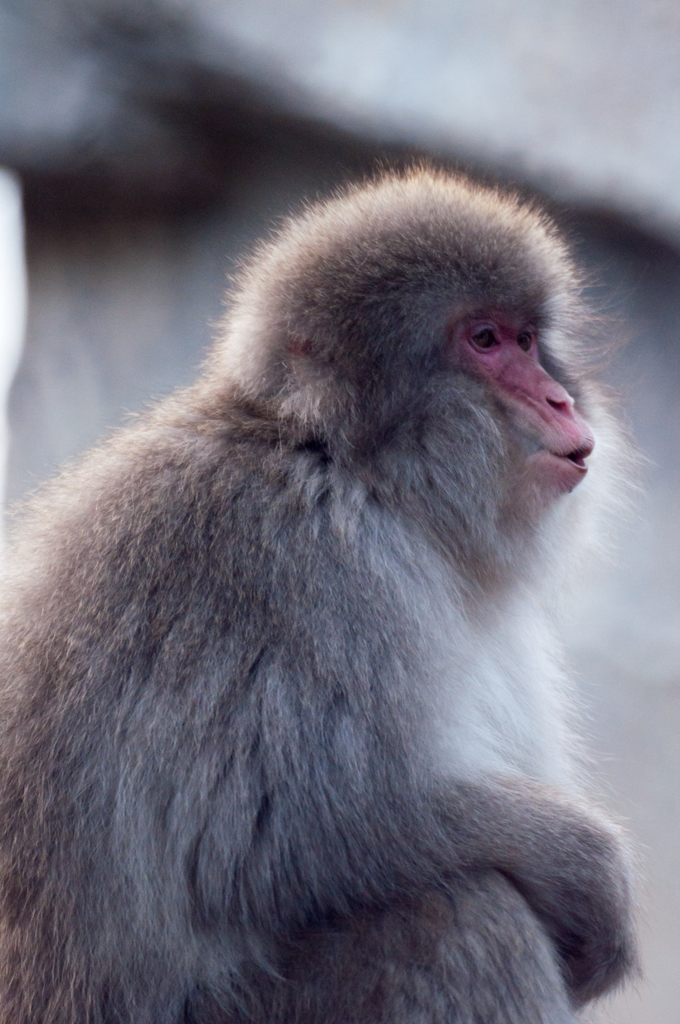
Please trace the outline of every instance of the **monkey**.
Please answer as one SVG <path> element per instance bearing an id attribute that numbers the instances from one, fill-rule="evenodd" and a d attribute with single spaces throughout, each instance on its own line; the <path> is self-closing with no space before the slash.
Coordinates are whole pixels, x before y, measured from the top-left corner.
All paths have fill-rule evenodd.
<path id="1" fill-rule="evenodd" d="M 574 1024 L 580 1008 L 638 970 L 631 857 L 622 831 L 596 805 L 584 780 L 558 635 L 560 601 L 606 503 L 619 434 L 588 361 L 589 314 L 578 269 L 555 224 L 537 204 L 448 171 L 418 166 L 357 182 L 289 217 L 244 263 L 220 332 L 194 384 L 161 400 L 42 488 L 22 509 L 4 569 L 0 664 L 0 1023 L 21 1024 Z"/>

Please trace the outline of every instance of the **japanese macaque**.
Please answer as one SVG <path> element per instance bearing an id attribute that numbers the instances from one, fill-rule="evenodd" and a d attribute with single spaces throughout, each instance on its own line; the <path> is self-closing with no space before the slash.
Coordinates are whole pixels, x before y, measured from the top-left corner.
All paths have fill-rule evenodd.
<path id="1" fill-rule="evenodd" d="M 587 370 L 587 314 L 570 256 L 551 222 L 531 204 L 442 172 L 416 169 L 355 186 L 291 219 L 246 265 L 222 332 L 196 385 L 165 400 L 49 485 L 25 507 L 7 564 L 0 652 L 0 1022 L 9 1024 L 570 1024 L 584 1003 L 617 985 L 636 967 L 629 858 L 623 836 L 588 800 L 569 726 L 569 701 L 555 629 L 557 596 L 579 570 L 579 544 L 590 536 L 610 475 L 605 454 L 616 449 L 617 433 Z"/>

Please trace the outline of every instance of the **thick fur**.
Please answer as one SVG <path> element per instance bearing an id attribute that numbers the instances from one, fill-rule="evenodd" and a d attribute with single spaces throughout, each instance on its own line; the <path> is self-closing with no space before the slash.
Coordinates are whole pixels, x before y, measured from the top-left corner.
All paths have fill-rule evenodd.
<path id="1" fill-rule="evenodd" d="M 577 1006 L 616 985 L 635 965 L 629 873 L 622 837 L 582 797 L 566 721 L 564 684 L 549 606 L 574 558 L 579 522 L 591 521 L 607 461 L 550 510 L 521 485 L 523 442 L 481 383 L 453 370 L 444 357 L 450 315 L 498 308 L 531 318 L 541 329 L 544 362 L 606 439 L 615 437 L 575 344 L 584 324 L 576 274 L 549 221 L 517 200 L 446 175 L 419 170 L 353 188 L 292 221 L 247 265 L 222 337 L 195 387 L 172 397 L 48 486 L 25 510 L 8 564 L 3 621 L 0 762 L 0 1021 L 4 1024 L 165 1024 L 249 1021 L 258 1024 L 569 1024 Z"/>

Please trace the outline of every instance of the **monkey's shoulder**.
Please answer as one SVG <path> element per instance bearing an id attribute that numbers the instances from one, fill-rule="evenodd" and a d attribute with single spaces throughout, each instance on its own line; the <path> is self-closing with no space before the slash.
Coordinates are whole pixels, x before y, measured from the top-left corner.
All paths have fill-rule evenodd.
<path id="1" fill-rule="evenodd" d="M 50 483 L 25 507 L 9 559 L 6 598 L 26 627 L 54 634 L 86 630 L 90 639 L 126 629 L 131 637 L 138 623 L 167 623 L 194 613 L 220 620 L 224 628 L 240 619 L 277 612 L 289 621 L 346 600 L 349 586 L 371 592 L 373 573 L 363 550 L 369 546 L 365 530 L 354 528 L 362 518 L 366 494 L 354 495 L 354 507 L 347 513 L 348 491 L 362 491 L 350 480 L 332 480 L 324 453 L 313 446 L 278 445 L 269 437 L 225 422 L 204 430 L 209 421 L 151 417 L 121 432 Z M 344 490 L 339 500 L 332 491 Z"/>

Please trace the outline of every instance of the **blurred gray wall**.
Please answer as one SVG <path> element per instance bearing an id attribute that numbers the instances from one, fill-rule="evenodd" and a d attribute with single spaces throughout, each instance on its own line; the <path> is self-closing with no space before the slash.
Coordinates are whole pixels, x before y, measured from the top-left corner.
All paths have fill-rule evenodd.
<path id="1" fill-rule="evenodd" d="M 113 0 L 1 0 L 0 13 L 0 162 L 19 170 L 24 187 L 30 303 L 26 343 L 10 400 L 9 494 L 18 499 L 53 470 L 156 396 L 191 380 L 221 309 L 227 272 L 281 213 L 382 161 L 427 151 L 483 174 L 513 180 L 546 196 L 592 272 L 594 299 L 612 321 L 612 332 L 628 342 L 606 371 L 645 459 L 637 512 L 619 533 L 620 562 L 595 569 L 568 632 L 569 656 L 586 701 L 590 742 L 608 801 L 629 819 L 640 845 L 644 876 L 643 924 L 646 979 L 599 1009 L 599 1019 L 619 1024 L 677 1024 L 680 1011 L 680 541 L 678 530 L 680 474 L 680 8 L 676 3 L 603 0 L 595 4 L 527 0 L 523 4 L 335 0 L 319 3 Z"/>

